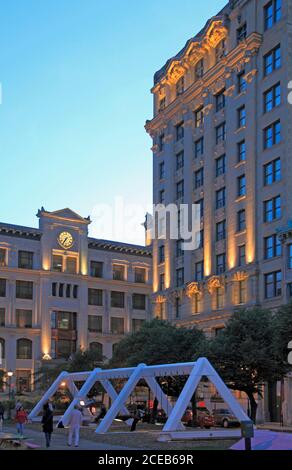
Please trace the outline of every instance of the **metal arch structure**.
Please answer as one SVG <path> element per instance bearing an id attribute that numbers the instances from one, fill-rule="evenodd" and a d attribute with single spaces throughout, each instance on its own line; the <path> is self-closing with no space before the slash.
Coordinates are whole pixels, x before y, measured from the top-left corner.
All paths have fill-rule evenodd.
<path id="1" fill-rule="evenodd" d="M 168 418 L 161 433 L 168 433 L 180 431 L 185 429 L 181 421 L 183 415 L 190 402 L 193 395 L 203 377 L 207 377 L 210 382 L 215 386 L 218 392 L 241 424 L 252 426 L 252 422 L 214 368 L 206 358 L 200 358 L 196 362 L 148 366 L 141 364 L 134 368 L 127 368 L 106 370 L 98 369 L 88 372 L 82 372 L 74 373 L 62 372 L 34 408 L 29 415 L 29 420 L 35 421 L 43 406 L 56 392 L 62 383 L 65 383 L 72 394 L 73 399 L 66 411 L 59 421 L 58 425 L 68 426 L 71 413 L 75 405 L 85 400 L 93 385 L 97 382 L 101 384 L 112 400 L 111 406 L 102 420 L 98 425 L 95 432 L 99 434 L 106 433 L 119 413 L 129 414 L 125 404 L 140 380 L 144 379 L 165 412 Z M 171 404 L 155 378 L 169 376 L 189 376 L 175 405 Z M 116 379 L 128 379 L 118 395 L 110 381 Z M 84 382 L 79 391 L 74 382 Z"/>

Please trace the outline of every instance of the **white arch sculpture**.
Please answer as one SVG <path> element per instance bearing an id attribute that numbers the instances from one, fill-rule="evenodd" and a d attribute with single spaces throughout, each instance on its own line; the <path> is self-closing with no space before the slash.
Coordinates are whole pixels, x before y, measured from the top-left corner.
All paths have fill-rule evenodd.
<path id="1" fill-rule="evenodd" d="M 206 358 L 200 358 L 196 362 L 148 366 L 141 364 L 134 368 L 113 369 L 109 370 L 95 369 L 90 372 L 80 372 L 74 373 L 62 372 L 28 416 L 33 422 L 41 411 L 44 404 L 55 394 L 62 382 L 66 383 L 74 398 L 66 411 L 59 421 L 58 425 L 68 426 L 70 415 L 75 405 L 86 398 L 88 393 L 96 382 L 100 382 L 112 400 L 112 404 L 103 420 L 98 425 L 95 432 L 99 434 L 107 432 L 112 423 L 119 413 L 129 413 L 125 405 L 127 400 L 133 391 L 139 380 L 144 379 L 154 395 L 158 400 L 168 417 L 161 434 L 170 433 L 185 430 L 181 419 L 202 377 L 207 377 L 213 383 L 217 390 L 239 422 L 252 427 L 252 422 L 214 368 Z M 175 405 L 171 405 L 155 378 L 167 376 L 189 376 Z M 110 381 L 114 379 L 128 379 L 118 395 Z M 74 384 L 75 380 L 84 383 L 79 391 Z"/>

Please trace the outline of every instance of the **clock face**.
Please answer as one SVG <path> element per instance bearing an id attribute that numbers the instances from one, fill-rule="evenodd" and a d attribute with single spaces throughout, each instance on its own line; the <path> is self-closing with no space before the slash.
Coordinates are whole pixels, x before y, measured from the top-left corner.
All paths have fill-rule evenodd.
<path id="1" fill-rule="evenodd" d="M 58 238 L 58 242 L 63 248 L 67 249 L 71 248 L 74 242 L 73 236 L 68 232 L 63 232 L 59 234 Z"/>

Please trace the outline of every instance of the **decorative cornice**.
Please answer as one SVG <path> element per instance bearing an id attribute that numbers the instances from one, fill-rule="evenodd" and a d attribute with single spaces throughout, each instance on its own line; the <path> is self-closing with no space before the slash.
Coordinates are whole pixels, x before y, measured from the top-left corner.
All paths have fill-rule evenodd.
<path id="1" fill-rule="evenodd" d="M 225 277 L 223 276 L 213 276 L 207 280 L 207 288 L 209 293 L 212 294 L 215 289 L 220 288 L 225 288 Z"/>
<path id="2" fill-rule="evenodd" d="M 234 274 L 232 279 L 234 282 L 238 282 L 245 281 L 249 277 L 248 273 L 244 271 L 239 271 L 235 273 Z"/>

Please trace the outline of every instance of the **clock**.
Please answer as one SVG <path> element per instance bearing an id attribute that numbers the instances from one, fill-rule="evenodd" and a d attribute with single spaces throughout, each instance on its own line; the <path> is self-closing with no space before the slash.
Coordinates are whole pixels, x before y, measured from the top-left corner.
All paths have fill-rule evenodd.
<path id="1" fill-rule="evenodd" d="M 57 240 L 58 240 L 59 245 L 65 249 L 68 249 L 72 247 L 74 242 L 73 236 L 68 232 L 64 232 L 66 231 L 60 233 Z"/>

